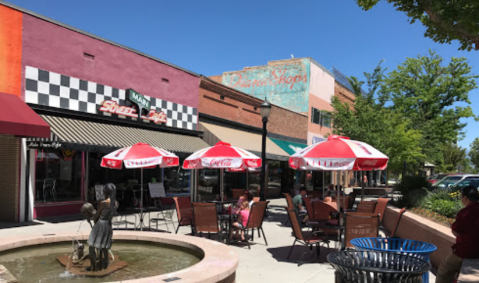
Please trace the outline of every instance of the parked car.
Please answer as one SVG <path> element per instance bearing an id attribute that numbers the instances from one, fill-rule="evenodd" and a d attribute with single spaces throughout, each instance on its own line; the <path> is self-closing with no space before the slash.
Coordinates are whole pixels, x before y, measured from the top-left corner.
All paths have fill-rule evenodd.
<path id="1" fill-rule="evenodd" d="M 437 174 L 430 176 L 427 180 L 429 183 L 433 184 L 450 175 L 451 175 L 453 174 L 440 173 L 438 174 Z"/>
<path id="2" fill-rule="evenodd" d="M 454 175 L 450 175 L 437 182 L 433 185 L 434 187 L 444 189 L 456 184 L 459 183 L 459 182 L 472 177 L 472 178 L 476 178 L 479 177 L 479 175 L 463 174 L 456 174 Z"/>
<path id="3" fill-rule="evenodd" d="M 479 175 L 474 175 L 467 177 L 457 183 L 452 186 L 454 189 L 461 190 L 461 192 L 463 188 L 467 186 L 472 186 L 479 190 Z"/>

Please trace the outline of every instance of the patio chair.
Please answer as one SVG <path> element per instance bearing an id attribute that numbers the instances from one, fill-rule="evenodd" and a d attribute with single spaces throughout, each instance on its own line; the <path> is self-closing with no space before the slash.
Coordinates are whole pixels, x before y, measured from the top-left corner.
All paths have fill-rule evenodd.
<path id="1" fill-rule="evenodd" d="M 349 242 L 353 239 L 367 237 L 378 237 L 379 233 L 379 216 L 372 213 L 345 213 L 345 227 L 344 244 L 346 248 L 350 248 L 355 247 Z"/>
<path id="2" fill-rule="evenodd" d="M 349 195 L 349 201 L 348 208 L 349 210 L 353 209 L 353 208 L 357 194 L 353 192 L 352 191 Z"/>
<path id="3" fill-rule="evenodd" d="M 113 217 L 112 222 L 112 229 L 115 230 L 119 230 L 124 224 L 124 229 L 127 230 L 130 225 L 133 227 L 133 230 L 136 230 L 138 219 L 137 214 L 134 214 L 130 216 L 134 217 L 134 222 L 130 221 L 128 221 L 128 217 L 131 215 L 124 214 L 120 214 L 118 213 Z"/>
<path id="4" fill-rule="evenodd" d="M 192 230 L 192 234 L 193 233 L 192 220 L 193 215 L 192 212 L 190 198 L 188 197 L 173 197 L 174 201 L 175 201 L 176 209 L 178 220 L 178 225 L 175 232 L 176 234 L 178 231 L 180 226 L 191 226 Z"/>
<path id="5" fill-rule="evenodd" d="M 248 235 L 248 230 L 251 230 L 252 237 L 252 241 L 254 241 L 254 229 L 258 229 L 258 237 L 261 237 L 260 232 L 260 230 L 263 235 L 263 236 L 266 246 L 268 246 L 268 244 L 262 226 L 267 205 L 270 201 L 265 201 L 261 202 L 260 200 L 260 202 L 256 202 L 252 205 L 246 227 L 244 228 L 243 229 L 246 241 L 248 245 L 249 250 L 250 248 L 250 243 L 249 243 L 247 235 Z"/>
<path id="6" fill-rule="evenodd" d="M 407 211 L 406 210 L 405 208 L 402 208 L 399 213 L 397 218 L 396 223 L 391 233 L 390 238 L 396 238 L 396 234 L 397 230 L 398 227 L 403 214 Z"/>
<path id="7" fill-rule="evenodd" d="M 312 203 L 314 217 L 314 221 L 320 221 L 329 220 L 330 218 L 330 213 L 333 212 L 338 212 L 337 208 L 327 204 L 327 203 L 320 201 L 316 201 Z M 328 235 L 330 240 L 334 240 L 334 239 L 338 234 L 338 230 L 336 229 L 320 229 Z"/>
<path id="8" fill-rule="evenodd" d="M 309 197 L 304 197 L 303 199 L 305 204 L 306 210 L 308 215 L 309 221 L 316 221 L 313 208 L 311 200 Z"/>
<path id="9" fill-rule="evenodd" d="M 389 199 L 385 198 L 378 198 L 377 203 L 375 207 L 374 212 L 375 214 L 379 214 L 380 216 L 380 223 L 382 223 L 382 221 L 387 205 L 389 201 Z"/>
<path id="10" fill-rule="evenodd" d="M 329 243 L 328 236 L 322 231 L 303 232 L 300 227 L 296 217 L 296 214 L 292 208 L 286 208 L 289 219 L 290 219 L 293 232 L 295 239 L 287 258 L 288 260 L 290 257 L 294 247 L 297 242 L 303 245 L 312 248 L 314 245 L 316 248 L 315 253 L 317 254 L 317 258 L 319 259 L 320 253 L 320 243 L 326 243 L 329 250 Z M 299 267 L 302 263 L 302 259 L 305 253 L 306 252 L 302 252 L 300 260 L 297 262 Z"/>
<path id="11" fill-rule="evenodd" d="M 171 206 L 164 205 L 161 198 L 156 199 L 155 197 L 154 201 L 154 205 L 156 210 L 158 211 L 155 218 L 150 218 L 150 222 L 156 223 L 156 230 L 158 230 L 158 228 L 159 222 L 163 222 L 166 226 L 167 231 L 169 231 L 168 221 L 169 223 L 170 221 L 173 226 L 173 230 L 175 230 L 175 227 L 173 219 L 173 215 L 174 213 Z"/>
<path id="12" fill-rule="evenodd" d="M 290 194 L 288 193 L 283 193 L 286 199 L 287 204 L 287 208 L 290 208 L 294 209 L 294 207 L 292 199 Z M 289 222 L 289 217 L 285 220 L 284 226 L 287 226 Z"/>
<path id="13" fill-rule="evenodd" d="M 376 201 L 361 201 L 358 205 L 356 211 L 356 212 L 361 213 L 374 213 L 375 208 L 377 203 Z"/>
<path id="14" fill-rule="evenodd" d="M 44 201 L 46 204 L 47 194 L 47 193 L 50 194 L 51 198 L 52 198 L 52 202 L 56 202 L 56 180 L 51 178 L 46 178 L 43 183 L 43 193 Z"/>
<path id="15" fill-rule="evenodd" d="M 200 233 L 201 237 L 203 233 L 208 233 L 208 237 L 211 238 L 211 233 L 218 233 L 218 240 L 222 243 L 222 229 L 220 228 L 216 205 L 215 203 L 192 203 L 194 233 Z"/>
<path id="16" fill-rule="evenodd" d="M 244 195 L 245 190 L 243 189 L 231 189 L 232 193 L 232 197 L 234 200 L 238 200 L 240 197 Z"/>
<path id="17" fill-rule="evenodd" d="M 338 202 L 338 200 L 340 201 L 340 205 L 341 209 L 346 210 L 349 206 L 349 198 L 351 197 L 347 196 L 341 196 L 336 199 L 333 199 L 333 202 Z"/>

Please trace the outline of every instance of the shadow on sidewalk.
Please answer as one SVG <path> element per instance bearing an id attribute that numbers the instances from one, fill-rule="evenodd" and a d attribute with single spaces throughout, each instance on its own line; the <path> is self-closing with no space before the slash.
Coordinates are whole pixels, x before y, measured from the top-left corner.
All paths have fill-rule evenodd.
<path id="1" fill-rule="evenodd" d="M 29 222 L 16 223 L 12 222 L 0 222 L 0 229 L 5 229 L 23 227 L 39 225 L 43 225 L 44 224 L 39 222 L 33 221 Z"/>
<path id="2" fill-rule="evenodd" d="M 76 221 L 85 220 L 85 217 L 81 214 L 76 214 L 74 215 L 55 216 L 49 217 L 37 218 L 38 221 L 52 223 L 60 223 Z"/>
<path id="3" fill-rule="evenodd" d="M 287 246 L 274 248 L 268 248 L 267 250 L 272 256 L 275 259 L 279 262 L 285 262 L 294 264 L 298 264 L 301 258 L 301 254 L 305 253 L 302 259 L 303 264 L 317 263 L 322 264 L 329 264 L 326 257 L 329 253 L 337 251 L 333 248 L 328 249 L 325 245 L 320 247 L 320 255 L 318 259 L 315 253 L 315 247 L 311 250 L 307 247 L 300 244 L 296 244 L 294 248 L 289 259 L 287 258 L 289 253 L 291 249 L 291 246 Z M 291 238 L 293 243 L 294 239 Z"/>

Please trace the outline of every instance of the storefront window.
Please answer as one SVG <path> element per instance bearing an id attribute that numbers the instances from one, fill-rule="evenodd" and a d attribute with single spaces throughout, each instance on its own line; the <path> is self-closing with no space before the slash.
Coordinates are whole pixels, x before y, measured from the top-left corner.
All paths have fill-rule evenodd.
<path id="1" fill-rule="evenodd" d="M 280 165 L 280 161 L 273 161 L 269 160 L 267 161 L 268 169 L 268 176 L 267 185 L 268 183 L 267 192 L 267 198 L 273 198 L 277 197 L 281 195 L 282 189 L 281 183 L 283 175 L 283 170 Z"/>
<path id="2" fill-rule="evenodd" d="M 35 179 L 35 204 L 46 203 L 61 202 L 78 201 L 82 201 L 82 191 L 81 187 L 82 183 L 82 152 L 56 149 L 46 149 L 42 150 L 36 150 Z"/>
<path id="3" fill-rule="evenodd" d="M 100 167 L 101 159 L 104 155 L 100 153 L 89 153 L 89 171 L 88 178 L 89 180 L 88 201 L 96 204 L 95 185 L 104 185 L 110 182 L 114 184 L 117 188 L 117 199 L 120 203 L 120 211 L 126 209 L 135 207 L 139 207 L 141 200 L 141 169 L 129 169 L 125 168 L 118 170 Z M 154 206 L 156 202 L 150 196 L 149 183 L 163 183 L 163 187 L 166 195 L 190 194 L 191 178 L 190 179 L 191 170 L 184 170 L 179 167 L 165 168 L 159 168 L 158 166 L 152 169 L 143 169 L 143 200 L 144 206 Z M 184 161 L 180 160 L 180 165 Z"/>
<path id="4" fill-rule="evenodd" d="M 205 201 L 214 200 L 218 197 L 219 199 L 220 188 L 220 184 L 219 182 L 220 178 L 220 174 L 219 169 L 200 169 L 198 175 L 199 180 L 198 185 L 198 193 L 199 201 Z"/>

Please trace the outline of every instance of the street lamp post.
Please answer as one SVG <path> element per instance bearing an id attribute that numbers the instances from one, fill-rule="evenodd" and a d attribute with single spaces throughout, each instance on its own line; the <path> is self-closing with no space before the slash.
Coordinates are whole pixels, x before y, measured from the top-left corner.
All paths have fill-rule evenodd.
<path id="1" fill-rule="evenodd" d="M 266 200 L 265 191 L 265 177 L 266 159 L 265 154 L 266 156 L 266 141 L 267 129 L 266 127 L 271 110 L 271 104 L 267 101 L 266 97 L 265 99 L 261 106 L 260 107 L 260 112 L 262 119 L 263 124 L 262 137 L 262 149 L 261 156 L 262 162 L 260 182 L 260 198 L 261 202 Z"/>

